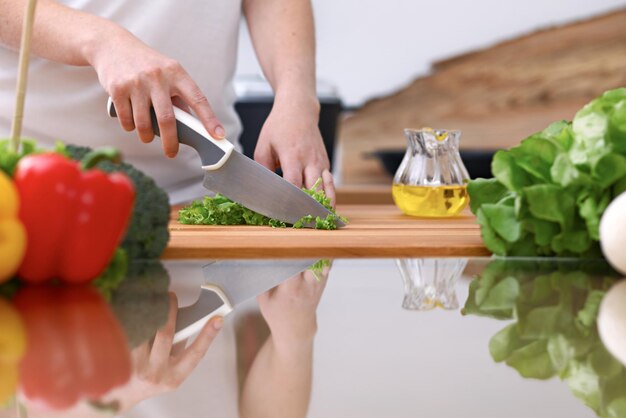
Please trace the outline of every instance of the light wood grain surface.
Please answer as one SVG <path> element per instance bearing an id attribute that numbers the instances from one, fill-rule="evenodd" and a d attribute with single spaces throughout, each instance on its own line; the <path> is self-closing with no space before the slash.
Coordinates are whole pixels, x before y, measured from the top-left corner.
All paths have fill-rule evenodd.
<path id="1" fill-rule="evenodd" d="M 458 129 L 462 131 L 461 148 L 466 150 L 507 148 L 516 145 L 525 137 L 548 126 L 551 122 L 563 119 L 571 120 L 579 108 L 606 90 L 626 85 L 626 8 L 605 15 L 559 27 L 555 27 L 503 42 L 486 49 L 463 55 L 435 64 L 428 76 L 418 78 L 401 90 L 386 97 L 374 99 L 349 116 L 340 124 L 338 138 L 342 185 L 368 184 L 387 184 L 392 180 L 378 160 L 367 157 L 373 151 L 383 149 L 406 150 L 406 140 L 402 129 L 428 127 L 444 129 Z"/>
<path id="2" fill-rule="evenodd" d="M 482 242 L 479 229 L 472 214 L 467 211 L 459 217 L 444 219 L 423 219 L 405 216 L 393 205 L 378 204 L 374 205 L 338 205 L 338 212 L 348 218 L 350 222 L 347 227 L 334 231 L 283 229 L 247 226 L 205 226 L 183 225 L 177 222 L 176 209 L 172 213 L 170 227 L 171 239 L 162 258 L 280 258 L 317 257 L 342 258 L 367 257 L 416 257 L 439 256 L 484 256 L 490 254 Z"/>

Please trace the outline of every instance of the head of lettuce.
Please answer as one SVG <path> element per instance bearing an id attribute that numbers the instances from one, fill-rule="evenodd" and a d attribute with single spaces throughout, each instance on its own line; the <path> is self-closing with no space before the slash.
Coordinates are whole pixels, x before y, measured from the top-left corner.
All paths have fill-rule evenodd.
<path id="1" fill-rule="evenodd" d="M 495 254 L 503 256 L 552 256 L 601 257 L 599 242 L 599 223 L 604 210 L 613 199 L 626 190 L 626 87 L 608 91 L 579 110 L 572 122 L 564 121 L 555 122 L 542 131 L 528 137 L 513 149 L 497 151 L 492 162 L 493 179 L 475 179 L 468 184 L 471 211 L 477 216 L 485 246 Z"/>

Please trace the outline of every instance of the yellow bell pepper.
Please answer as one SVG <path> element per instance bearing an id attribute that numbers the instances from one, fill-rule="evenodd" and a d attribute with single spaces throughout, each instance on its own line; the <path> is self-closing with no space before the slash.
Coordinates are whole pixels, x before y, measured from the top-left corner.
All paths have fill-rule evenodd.
<path id="1" fill-rule="evenodd" d="M 0 171 L 0 283 L 10 279 L 15 273 L 20 265 L 26 250 L 26 232 L 24 227 L 18 217 L 19 201 L 19 197 L 16 188 L 9 177 Z"/>

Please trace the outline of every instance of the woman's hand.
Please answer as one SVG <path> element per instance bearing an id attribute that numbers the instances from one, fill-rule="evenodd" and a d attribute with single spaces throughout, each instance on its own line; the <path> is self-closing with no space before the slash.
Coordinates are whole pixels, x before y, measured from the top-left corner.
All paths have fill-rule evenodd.
<path id="1" fill-rule="evenodd" d="M 316 100 L 303 101 L 300 103 L 296 100 L 289 102 L 277 100 L 261 131 L 255 151 L 254 157 L 256 161 L 273 171 L 277 168 L 281 168 L 285 179 L 297 186 L 311 188 L 320 177 L 324 191 L 335 205 L 335 191 L 333 178 L 330 172 L 330 164 L 318 126 L 319 104 Z"/>
<path id="2" fill-rule="evenodd" d="M 159 53 L 141 41 L 127 30 L 107 19 L 69 7 L 53 0 L 40 0 L 37 5 L 37 22 L 33 30 L 32 53 L 46 59 L 70 65 L 83 66 L 90 65 L 95 69 L 101 84 L 113 100 L 122 127 L 129 132 L 137 128 L 138 137 L 144 142 L 149 142 L 154 138 L 149 107 L 154 107 L 163 144 L 164 153 L 169 157 L 174 157 L 179 150 L 172 102 L 184 109 L 192 109 L 212 136 L 219 139 L 225 136 L 224 129 L 215 115 L 202 91 L 178 62 Z M 0 0 L 2 19 L 0 26 L 0 45 L 18 49 L 20 40 L 23 16 L 25 8 L 23 0 Z"/>
<path id="3" fill-rule="evenodd" d="M 116 27 L 107 31 L 105 39 L 89 55 L 89 61 L 96 71 L 101 84 L 113 100 L 120 124 L 127 132 L 136 129 L 141 141 L 147 143 L 152 141 L 154 137 L 149 107 L 153 106 L 158 122 L 164 154 L 172 159 L 178 153 L 178 141 L 173 107 L 173 103 L 185 110 L 193 110 L 209 133 L 215 138 L 222 139 L 225 135 L 224 129 L 212 109 L 207 99 L 198 86 L 178 62 L 159 53 L 148 46 L 122 28 Z"/>

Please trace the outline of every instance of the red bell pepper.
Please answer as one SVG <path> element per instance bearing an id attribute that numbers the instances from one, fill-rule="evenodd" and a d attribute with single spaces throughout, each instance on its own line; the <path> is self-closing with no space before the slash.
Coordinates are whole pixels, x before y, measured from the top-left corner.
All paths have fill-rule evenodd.
<path id="1" fill-rule="evenodd" d="M 27 344 L 26 351 L 19 365 L 19 379 L 18 390 L 27 403 L 40 409 L 62 410 L 72 407 L 80 400 L 97 401 L 113 389 L 128 382 L 131 375 L 131 364 L 130 351 L 121 327 L 110 308 L 96 289 L 88 285 L 39 285 L 22 287 L 12 301 L 20 313 L 25 326 Z"/>
<path id="2" fill-rule="evenodd" d="M 87 156 L 82 165 L 56 153 L 48 153 L 26 156 L 18 163 L 14 176 L 21 202 L 19 216 L 27 231 L 27 249 L 18 273 L 19 277 L 29 282 L 40 282 L 55 278 L 72 283 L 82 283 L 90 281 L 103 272 L 124 235 L 131 213 L 134 200 L 134 188 L 127 176 L 121 173 L 108 174 L 98 169 L 85 170 L 101 159 L 115 157 L 114 150 L 108 149 Z"/>

